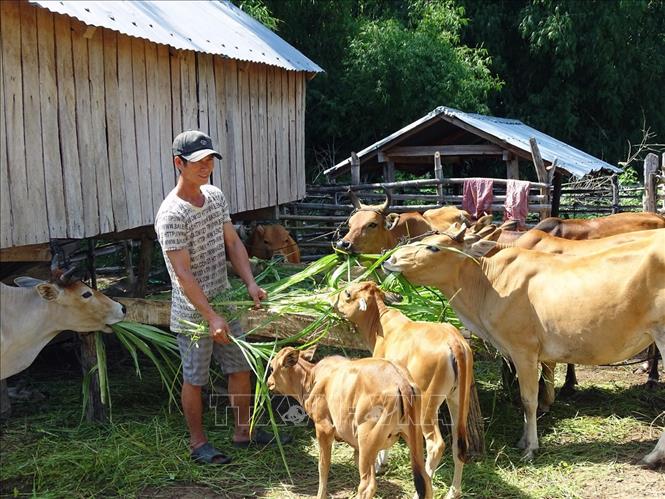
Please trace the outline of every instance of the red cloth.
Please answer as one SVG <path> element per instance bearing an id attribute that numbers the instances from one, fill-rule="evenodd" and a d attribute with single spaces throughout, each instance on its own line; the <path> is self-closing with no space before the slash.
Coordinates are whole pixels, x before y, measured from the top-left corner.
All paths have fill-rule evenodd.
<path id="1" fill-rule="evenodd" d="M 504 220 L 517 220 L 520 227 L 524 227 L 528 211 L 529 182 L 520 180 L 511 180 L 513 179 L 507 181 L 507 186 L 504 216 Z"/>
<path id="2" fill-rule="evenodd" d="M 469 178 L 464 180 L 463 189 L 463 200 L 462 204 L 463 208 L 476 219 L 485 214 L 490 214 L 493 197 L 493 179 L 485 178 Z"/>

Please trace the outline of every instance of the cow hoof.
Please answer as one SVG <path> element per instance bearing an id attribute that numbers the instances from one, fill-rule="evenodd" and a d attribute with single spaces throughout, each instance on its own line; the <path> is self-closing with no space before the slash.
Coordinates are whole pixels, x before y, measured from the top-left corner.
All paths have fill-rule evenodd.
<path id="1" fill-rule="evenodd" d="M 577 391 L 574 385 L 564 385 L 559 392 L 559 396 L 568 397 L 573 396 Z"/>
<path id="2" fill-rule="evenodd" d="M 650 390 L 653 390 L 659 387 L 659 383 L 658 380 L 650 378 L 650 379 L 647 380 L 646 384 L 646 388 Z"/>
<path id="3" fill-rule="evenodd" d="M 650 453 L 649 455 L 645 456 L 640 462 L 641 465 L 646 468 L 651 469 L 655 469 L 661 466 L 665 466 L 665 460 L 662 461 L 654 457 L 653 456 L 652 458 Z"/>
<path id="4" fill-rule="evenodd" d="M 462 495 L 460 491 L 453 486 L 452 485 L 449 489 L 448 493 L 446 494 L 445 499 L 458 499 L 462 497 Z"/>
<path id="5" fill-rule="evenodd" d="M 517 448 L 522 449 L 526 449 L 527 447 L 527 441 L 525 436 L 523 436 L 517 443 Z"/>
<path id="6" fill-rule="evenodd" d="M 532 449 L 528 449 L 530 450 L 525 451 L 521 458 L 522 461 L 527 462 L 531 462 L 533 461 L 535 456 L 535 451 Z"/>

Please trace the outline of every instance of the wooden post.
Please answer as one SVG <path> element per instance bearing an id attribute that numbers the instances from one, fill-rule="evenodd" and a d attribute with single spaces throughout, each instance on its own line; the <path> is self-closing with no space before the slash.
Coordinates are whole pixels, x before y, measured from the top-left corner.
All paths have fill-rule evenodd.
<path id="1" fill-rule="evenodd" d="M 529 141 L 531 148 L 533 161 L 539 182 L 550 184 L 551 182 L 552 176 L 555 170 L 555 164 L 554 162 L 550 170 L 546 169 L 535 138 L 531 137 Z M 549 188 L 540 188 L 540 194 L 545 196 L 545 203 L 549 204 Z M 541 220 L 549 216 L 551 211 L 543 208 L 540 212 L 540 216 Z"/>
<path id="2" fill-rule="evenodd" d="M 145 233 L 142 234 L 140 252 L 138 270 L 138 277 L 135 281 L 133 288 L 132 296 L 138 298 L 144 298 L 146 293 L 146 288 L 152 261 L 152 256 L 154 245 L 154 240 Z"/>
<path id="3" fill-rule="evenodd" d="M 0 380 L 0 419 L 5 419 L 9 417 L 11 412 L 11 408 L 10 401 L 8 393 L 7 381 L 7 379 Z"/>
<path id="4" fill-rule="evenodd" d="M 658 156 L 653 153 L 649 153 L 644 160 L 644 189 L 645 187 L 643 202 L 643 208 L 645 212 L 656 212 L 656 172 L 658 168 Z"/>
<path id="5" fill-rule="evenodd" d="M 434 155 L 434 172 L 436 180 L 443 181 L 443 172 L 440 152 L 436 151 Z M 439 206 L 443 206 L 444 203 L 443 186 L 441 183 L 436 185 L 437 195 L 437 202 Z"/>
<path id="6" fill-rule="evenodd" d="M 507 152 L 505 162 L 506 160 L 506 178 L 510 179 L 519 180 L 519 161 L 517 157 L 513 153 Z"/>
<path id="7" fill-rule="evenodd" d="M 103 423 L 108 422 L 108 407 L 102 403 L 100 389 L 99 375 L 98 371 L 91 375 L 88 390 L 88 404 L 86 408 L 86 420 L 89 422 L 99 422 Z M 96 351 L 95 334 L 86 334 L 79 334 L 81 345 L 81 362 L 82 372 L 85 377 L 98 363 Z M 91 287 L 96 288 L 94 249 L 94 240 L 89 238 L 88 268 L 91 278 Z"/>
<path id="8" fill-rule="evenodd" d="M 551 212 L 551 216 L 558 217 L 560 210 L 560 203 L 562 184 L 562 175 L 559 170 L 555 170 L 553 178 L 553 187 L 551 203 L 552 207 Z"/>
<path id="9" fill-rule="evenodd" d="M 351 181 L 352 185 L 356 185 L 360 184 L 360 162 L 358 157 L 356 153 L 352 151 L 351 155 L 352 159 L 351 164 Z"/>
<path id="10" fill-rule="evenodd" d="M 620 208 L 619 188 L 618 177 L 615 173 L 610 178 L 612 189 L 612 214 L 615 214 L 619 212 Z"/>
<path id="11" fill-rule="evenodd" d="M 394 182 L 395 178 L 395 170 L 394 161 L 387 161 L 383 166 L 383 178 L 384 182 Z"/>

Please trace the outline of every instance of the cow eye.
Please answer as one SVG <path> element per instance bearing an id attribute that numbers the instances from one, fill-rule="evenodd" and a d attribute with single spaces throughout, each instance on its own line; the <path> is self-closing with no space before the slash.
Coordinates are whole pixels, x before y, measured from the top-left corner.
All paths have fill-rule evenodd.
<path id="1" fill-rule="evenodd" d="M 429 251 L 434 252 L 439 252 L 440 250 L 440 248 L 436 246 L 430 245 L 429 245 L 426 247 Z"/>
<path id="2" fill-rule="evenodd" d="M 85 291 L 81 296 L 86 299 L 91 297 L 92 296 L 92 292 L 88 291 Z"/>
<path id="3" fill-rule="evenodd" d="M 347 289 L 345 292 L 345 297 L 346 295 L 347 299 L 351 299 L 351 294 Z"/>
<path id="4" fill-rule="evenodd" d="M 368 224 L 368 227 L 371 228 L 375 228 L 377 227 L 377 223 L 373 222 L 372 222 Z"/>
<path id="5" fill-rule="evenodd" d="M 263 240 L 264 244 L 269 245 L 270 244 L 268 240 L 264 240 L 264 242 Z"/>

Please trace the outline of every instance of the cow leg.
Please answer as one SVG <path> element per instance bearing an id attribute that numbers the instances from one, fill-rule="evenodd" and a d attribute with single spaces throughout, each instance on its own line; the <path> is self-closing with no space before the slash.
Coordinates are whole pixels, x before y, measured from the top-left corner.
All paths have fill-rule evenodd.
<path id="1" fill-rule="evenodd" d="M 515 363 L 519 385 L 521 398 L 524 408 L 524 428 L 523 435 L 518 443 L 518 447 L 525 449 L 523 459 L 528 460 L 533 459 L 535 451 L 538 449 L 537 426 L 538 386 L 538 362 L 536 356 L 529 354 L 518 356 L 514 356 L 513 359 Z"/>
<path id="2" fill-rule="evenodd" d="M 541 365 L 542 367 L 542 372 L 539 387 L 539 410 L 545 413 L 549 412 L 551 406 L 555 399 L 555 391 L 554 389 L 555 377 L 554 377 L 556 365 L 554 362 L 548 363 L 543 362 Z"/>
<path id="3" fill-rule="evenodd" d="M 426 456 L 425 472 L 432 478 L 437 469 L 443 455 L 445 448 L 445 442 L 441 434 L 438 422 L 438 414 L 439 408 L 443 402 L 443 397 L 422 397 L 422 414 L 421 418 L 422 424 L 422 432 L 425 439 L 426 447 Z"/>
<path id="4" fill-rule="evenodd" d="M 334 432 L 332 428 L 327 426 L 326 427 L 316 426 L 316 434 L 319 447 L 319 461 L 318 465 L 319 477 L 319 484 L 317 496 L 317 499 L 326 499 L 327 495 L 327 486 L 332 447 L 334 440 Z"/>
<path id="5" fill-rule="evenodd" d="M 462 387 L 458 387 L 451 392 L 447 398 L 448 409 L 451 417 L 451 422 L 452 450 L 454 465 L 454 474 L 452 483 L 446 496 L 446 499 L 455 499 L 461 497 L 462 478 L 464 463 L 459 457 L 458 446 L 458 434 L 459 414 L 460 408 L 458 403 L 459 397 L 457 391 Z"/>
<path id="6" fill-rule="evenodd" d="M 657 388 L 659 379 L 658 365 L 658 361 L 660 357 L 659 350 L 654 342 L 649 348 L 648 351 L 648 356 L 650 359 L 648 362 L 648 373 L 647 388 Z"/>
<path id="7" fill-rule="evenodd" d="M 4 380 L 0 380 L 0 419 L 5 419 L 9 417 L 11 413 L 11 403 L 9 397 L 7 383 L 7 379 L 2 379 Z"/>
<path id="8" fill-rule="evenodd" d="M 563 386 L 560 392 L 561 395 L 571 395 L 576 391 L 575 387 L 578 383 L 576 376 L 575 365 L 573 364 L 567 364 L 566 378 Z"/>
<path id="9" fill-rule="evenodd" d="M 358 432 L 358 437 L 359 455 L 358 462 L 360 481 L 357 495 L 358 499 L 369 499 L 373 497 L 376 491 L 376 481 L 374 464 L 377 456 L 376 444 L 370 436 L 373 432 L 363 431 L 362 426 Z"/>
<path id="10" fill-rule="evenodd" d="M 658 442 L 653 450 L 641 460 L 643 464 L 650 467 L 655 467 L 661 464 L 665 464 L 665 430 L 664 428 Z M 654 335 L 656 345 L 662 357 L 665 358 L 665 328 L 660 328 Z"/>
<path id="11" fill-rule="evenodd" d="M 389 457 L 389 449 L 383 449 L 378 452 L 377 457 L 375 463 L 375 473 L 378 475 L 382 474 L 385 470 L 385 467 L 388 461 Z"/>

